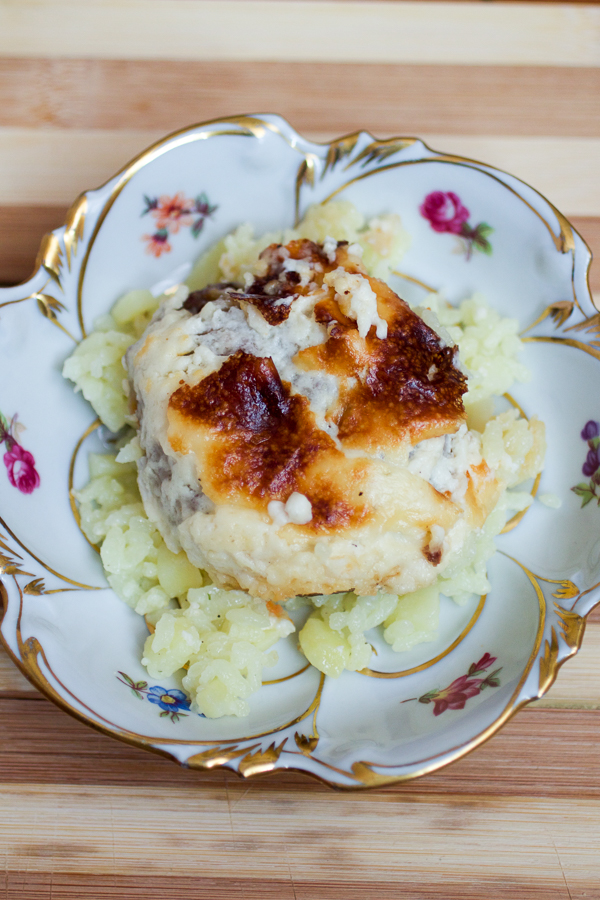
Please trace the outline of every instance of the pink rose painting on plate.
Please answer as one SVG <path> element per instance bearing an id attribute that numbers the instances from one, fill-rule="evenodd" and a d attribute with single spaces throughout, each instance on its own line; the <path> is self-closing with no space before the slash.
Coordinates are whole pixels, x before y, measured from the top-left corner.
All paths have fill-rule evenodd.
<path id="1" fill-rule="evenodd" d="M 21 445 L 17 439 L 24 426 L 18 420 L 16 413 L 9 422 L 0 411 L 0 444 L 5 443 L 6 451 L 3 456 L 3 461 L 6 468 L 9 481 L 16 488 L 24 494 L 31 494 L 40 484 L 40 477 L 35 467 L 35 460 L 32 454 Z"/>
<path id="2" fill-rule="evenodd" d="M 468 261 L 475 250 L 491 256 L 492 246 L 487 238 L 494 230 L 488 223 L 482 222 L 473 227 L 467 223 L 471 213 L 463 204 L 459 196 L 453 192 L 434 191 L 427 195 L 419 208 L 422 216 L 428 220 L 433 230 L 439 233 L 447 233 L 456 235 L 459 239 L 459 252 L 463 252 Z"/>

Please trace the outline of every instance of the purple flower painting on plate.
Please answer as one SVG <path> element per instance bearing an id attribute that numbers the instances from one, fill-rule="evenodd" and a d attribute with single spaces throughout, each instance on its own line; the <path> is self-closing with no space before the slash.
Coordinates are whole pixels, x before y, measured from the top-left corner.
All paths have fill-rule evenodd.
<path id="1" fill-rule="evenodd" d="M 498 659 L 486 652 L 478 662 L 472 663 L 466 675 L 462 675 L 445 688 L 431 690 L 420 697 L 411 699 L 423 704 L 433 703 L 433 715 L 438 716 L 447 710 L 462 710 L 469 699 L 476 696 L 487 688 L 493 688 L 501 686 L 498 677 L 501 667 L 493 671 L 484 678 L 480 677 Z"/>
<path id="2" fill-rule="evenodd" d="M 581 439 L 587 443 L 588 451 L 582 467 L 582 473 L 590 480 L 578 484 L 570 489 L 582 499 L 581 508 L 585 506 L 594 498 L 600 506 L 600 423 L 589 419 L 581 432 Z"/>
<path id="3" fill-rule="evenodd" d="M 18 419 L 18 414 L 14 415 L 9 422 L 0 411 L 0 445 L 4 443 L 6 447 L 6 451 L 3 456 L 3 462 L 6 467 L 8 479 L 13 487 L 25 494 L 31 494 L 40 484 L 40 477 L 35 467 L 35 460 L 32 454 L 23 447 L 18 441 L 18 437 L 25 427 Z"/>
<path id="4" fill-rule="evenodd" d="M 419 208 L 422 216 L 428 220 L 433 230 L 439 233 L 447 233 L 456 235 L 460 240 L 459 251 L 465 254 L 466 260 L 470 259 L 474 251 L 478 251 L 488 255 L 492 255 L 492 246 L 487 238 L 494 230 L 488 223 L 482 222 L 473 227 L 468 222 L 470 213 L 456 193 L 452 192 L 434 191 L 427 195 Z"/>

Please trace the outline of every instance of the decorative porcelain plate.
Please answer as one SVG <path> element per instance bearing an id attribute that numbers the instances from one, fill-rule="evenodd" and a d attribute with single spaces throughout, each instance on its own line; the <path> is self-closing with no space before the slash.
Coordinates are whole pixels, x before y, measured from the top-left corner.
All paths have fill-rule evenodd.
<path id="1" fill-rule="evenodd" d="M 524 704 L 547 692 L 563 662 L 578 651 L 588 614 L 600 597 L 600 406 L 594 386 L 600 377 L 600 316 L 586 282 L 591 255 L 583 240 L 549 201 L 518 179 L 479 162 L 435 152 L 414 137 L 378 141 L 364 131 L 321 146 L 307 141 L 276 115 L 230 118 L 184 129 L 152 146 L 101 187 L 76 199 L 64 227 L 43 238 L 35 273 L 27 283 L 0 291 L 0 434 L 4 464 L 0 466 L 2 638 L 13 659 L 31 682 L 60 706 L 105 733 L 197 768 L 227 767 L 246 777 L 274 769 L 298 769 L 341 788 L 373 787 L 421 776 L 456 760 L 486 740 Z M 501 314 L 518 318 L 527 344 L 523 357 L 534 377 L 513 394 L 525 414 L 535 413 L 547 424 L 548 452 L 538 491 L 560 497 L 560 509 L 537 503 L 510 523 L 488 568 L 492 591 L 462 607 L 443 600 L 439 638 L 400 655 L 378 644 L 372 669 L 330 680 L 304 662 L 293 636 L 279 646 L 279 664 L 252 700 L 249 717 L 212 720 L 194 713 L 175 682 L 151 683 L 140 662 L 146 624 L 107 587 L 98 554 L 79 531 L 69 492 L 87 480 L 86 456 L 100 441 L 91 408 L 61 375 L 62 363 L 99 315 L 127 290 L 181 281 L 198 255 L 242 222 L 254 222 L 257 233 L 291 225 L 309 205 L 337 196 L 351 200 L 367 216 L 397 211 L 413 240 L 393 287 L 406 297 L 432 287 L 456 302 L 479 289 Z M 170 205 L 178 211 L 179 228 L 143 213 Z"/>

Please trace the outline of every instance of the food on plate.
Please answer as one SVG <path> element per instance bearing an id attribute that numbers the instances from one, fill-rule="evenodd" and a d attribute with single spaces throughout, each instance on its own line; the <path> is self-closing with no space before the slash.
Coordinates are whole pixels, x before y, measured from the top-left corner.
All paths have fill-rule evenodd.
<path id="1" fill-rule="evenodd" d="M 295 630 L 284 605 L 292 598 L 304 597 L 312 610 L 298 637 L 306 659 L 330 676 L 367 667 L 373 650 L 364 632 L 383 624 L 384 639 L 398 652 L 435 637 L 441 592 L 459 602 L 488 589 L 484 567 L 509 510 L 526 508 L 531 494 L 507 490 L 540 472 L 544 453 L 544 424 L 523 419 L 514 408 L 497 414 L 492 400 L 528 374 L 515 358 L 520 346 L 514 321 L 501 318 L 476 296 L 453 309 L 438 295 L 429 295 L 421 308 L 412 309 L 388 283 L 409 242 L 398 217 L 385 214 L 369 222 L 349 203 L 333 202 L 310 210 L 296 229 L 255 239 L 249 226 L 242 226 L 199 261 L 186 285 L 176 285 L 156 302 L 149 291 L 135 291 L 120 299 L 66 363 L 64 373 L 76 383 L 112 432 L 127 424 L 134 428 L 115 457 L 92 457 L 90 483 L 78 493 L 82 526 L 89 539 L 99 544 L 111 587 L 155 627 L 144 648 L 144 663 L 155 678 L 187 668 L 182 683 L 204 715 L 247 714 L 247 698 L 260 686 L 263 667 L 273 663 L 275 641 Z"/>

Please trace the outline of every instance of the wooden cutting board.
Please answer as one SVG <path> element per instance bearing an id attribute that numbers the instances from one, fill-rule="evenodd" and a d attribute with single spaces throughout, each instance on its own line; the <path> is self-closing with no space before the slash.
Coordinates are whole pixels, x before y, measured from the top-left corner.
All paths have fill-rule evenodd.
<path id="1" fill-rule="evenodd" d="M 79 192 L 98 185 L 147 144 L 170 130 L 217 116 L 273 110 L 310 138 L 325 139 L 364 127 L 380 137 L 410 133 L 425 138 L 433 147 L 485 160 L 519 176 L 546 194 L 600 253 L 600 7 L 592 4 L 465 2 L 329 2 L 229 0 L 0 0 L 0 284 L 12 284 L 29 276 L 41 235 L 62 223 L 66 208 Z M 580 655 L 565 666 L 547 697 L 521 712 L 491 741 L 453 766 L 416 782 L 369 793 L 338 793 L 299 774 L 269 775 L 246 783 L 232 774 L 192 772 L 109 739 L 80 724 L 40 697 L 0 651 L 0 844 L 5 871 L 0 900 L 189 900 L 385 900 L 559 900 L 600 899 L 600 612 L 592 613 Z M 600 269 L 592 267 L 592 289 L 600 294 Z"/>

